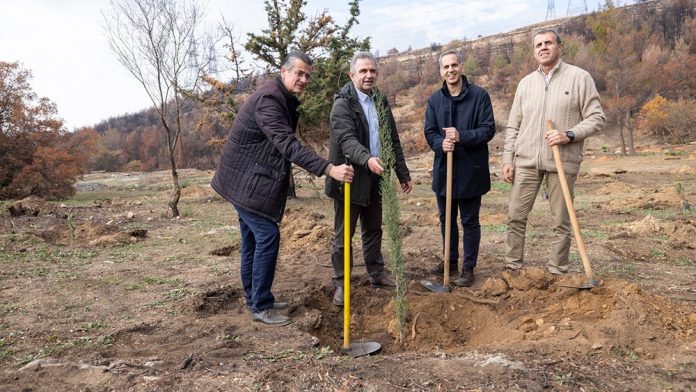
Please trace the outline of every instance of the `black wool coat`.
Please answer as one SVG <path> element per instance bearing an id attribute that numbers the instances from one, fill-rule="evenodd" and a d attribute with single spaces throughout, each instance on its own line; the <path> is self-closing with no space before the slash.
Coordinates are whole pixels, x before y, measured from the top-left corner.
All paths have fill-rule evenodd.
<path id="1" fill-rule="evenodd" d="M 370 192 L 374 175 L 369 169 L 367 163 L 371 156 L 369 138 L 369 126 L 366 116 L 358 99 L 357 92 L 352 82 L 348 82 L 334 97 L 334 102 L 330 117 L 331 130 L 329 144 L 329 160 L 333 165 L 345 163 L 345 155 L 349 156 L 354 169 L 354 177 L 351 186 L 351 203 L 363 206 L 370 206 Z M 384 104 L 387 109 L 387 119 L 391 132 L 392 143 L 395 155 L 395 172 L 401 184 L 411 180 L 409 171 L 406 164 L 395 122 L 390 108 L 386 98 L 382 95 Z M 327 176 L 325 184 L 325 191 L 326 195 L 339 201 L 343 201 L 343 184 Z"/>
<path id="2" fill-rule="evenodd" d="M 445 81 L 442 87 L 429 98 L 426 110 L 424 128 L 425 137 L 434 154 L 432 189 L 439 197 L 446 197 L 446 154 L 441 150 L 445 134 L 442 128 L 455 126 L 460 136 L 453 152 L 453 182 L 452 199 L 462 199 L 480 196 L 488 192 L 491 186 L 490 180 L 488 143 L 495 135 L 495 123 L 490 97 L 484 89 L 467 81 L 463 76 L 463 88 L 459 95 L 451 97 Z"/>
<path id="3" fill-rule="evenodd" d="M 329 163 L 302 144 L 294 137 L 299 117 L 298 108 L 300 101 L 285 88 L 279 76 L 265 83 L 247 98 L 236 117 L 226 142 L 215 174 L 211 182 L 212 188 L 224 198 L 238 207 L 258 214 L 279 223 L 283 216 L 288 192 L 291 162 L 320 177 Z"/>

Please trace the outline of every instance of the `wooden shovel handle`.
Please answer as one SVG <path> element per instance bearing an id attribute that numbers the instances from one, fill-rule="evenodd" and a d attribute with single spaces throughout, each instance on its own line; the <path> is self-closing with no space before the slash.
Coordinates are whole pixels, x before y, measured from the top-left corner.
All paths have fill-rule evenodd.
<path id="1" fill-rule="evenodd" d="M 444 255 L 444 282 L 443 284 L 445 288 L 449 287 L 450 269 L 450 260 L 451 222 L 452 182 L 453 160 L 453 151 L 447 151 L 447 169 L 446 180 L 445 223 Z"/>
<path id="2" fill-rule="evenodd" d="M 558 145 L 553 145 L 552 148 L 554 159 L 565 201 L 572 225 L 576 241 L 581 257 L 586 275 L 589 282 L 595 282 L 593 272 L 590 263 L 577 219 L 572 199 L 565 175 L 560 156 L 560 151 Z M 550 131 L 554 129 L 553 121 L 547 119 L 547 131 Z"/>

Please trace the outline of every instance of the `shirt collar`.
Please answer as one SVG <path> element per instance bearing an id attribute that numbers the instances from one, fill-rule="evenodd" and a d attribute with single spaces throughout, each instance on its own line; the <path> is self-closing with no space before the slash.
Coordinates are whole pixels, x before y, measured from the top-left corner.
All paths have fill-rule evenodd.
<path id="1" fill-rule="evenodd" d="M 536 70 L 546 77 L 550 77 L 560 66 L 562 62 L 562 61 L 560 58 L 556 65 L 548 74 L 548 75 L 545 74 L 540 64 L 540 66 L 537 67 L 539 68 Z"/>
<path id="2" fill-rule="evenodd" d="M 360 102 L 367 103 L 367 98 L 368 100 L 369 96 L 358 89 L 356 88 L 357 95 Z"/>

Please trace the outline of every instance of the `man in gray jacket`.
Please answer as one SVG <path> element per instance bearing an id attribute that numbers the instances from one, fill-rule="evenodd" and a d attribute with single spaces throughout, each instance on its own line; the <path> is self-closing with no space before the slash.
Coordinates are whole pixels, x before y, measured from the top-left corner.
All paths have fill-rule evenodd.
<path id="1" fill-rule="evenodd" d="M 559 33 L 554 29 L 544 29 L 533 35 L 534 55 L 539 65 L 538 69 L 521 80 L 516 91 L 507 126 L 503 159 L 502 177 L 505 181 L 513 183 L 510 198 L 507 226 L 506 268 L 514 270 L 522 268 L 527 220 L 542 182 L 546 176 L 550 208 L 553 225 L 552 253 L 547 268 L 552 274 L 562 274 L 569 270 L 569 251 L 571 239 L 570 222 L 554 160 L 551 146 L 558 145 L 569 189 L 572 195 L 580 164 L 583 159 L 583 144 L 585 139 L 604 128 L 605 117 L 593 79 L 587 71 L 561 61 L 562 42 Z M 546 120 L 552 120 L 556 129 L 546 132 Z"/>
<path id="2" fill-rule="evenodd" d="M 329 154 L 329 161 L 336 165 L 344 163 L 347 155 L 354 167 L 354 175 L 351 187 L 350 238 L 354 234 L 358 218 L 360 217 L 364 260 L 372 287 L 394 287 L 396 283 L 386 274 L 381 250 L 382 228 L 382 207 L 379 186 L 380 174 L 384 171 L 379 156 L 379 120 L 373 87 L 378 73 L 376 58 L 369 52 L 358 52 L 352 57 L 349 75 L 351 80 L 335 96 L 330 118 L 331 128 Z M 325 191 L 328 196 L 334 199 L 335 219 L 334 223 L 335 233 L 331 258 L 334 271 L 333 281 L 336 288 L 333 298 L 333 303 L 339 306 L 343 306 L 344 248 L 344 212 L 343 183 L 327 177 Z M 395 170 L 403 191 L 409 193 L 412 188 L 409 171 L 406 165 L 395 123 L 386 98 L 380 94 L 381 104 L 386 110 L 386 120 L 391 131 L 391 135 L 396 161 Z"/>

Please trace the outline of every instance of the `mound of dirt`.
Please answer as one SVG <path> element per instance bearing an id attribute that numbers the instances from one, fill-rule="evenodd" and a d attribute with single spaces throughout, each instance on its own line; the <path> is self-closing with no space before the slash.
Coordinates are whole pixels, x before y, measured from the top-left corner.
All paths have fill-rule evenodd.
<path id="1" fill-rule="evenodd" d="M 281 253 L 300 255 L 315 254 L 321 251 L 325 251 L 331 247 L 333 235 L 333 228 L 319 222 L 327 217 L 319 212 L 309 212 L 305 211 L 301 208 L 286 211 L 284 218 L 280 227 L 281 237 Z"/>
<path id="2" fill-rule="evenodd" d="M 400 344 L 383 335 L 385 330 L 396 338 L 394 304 L 389 295 L 376 295 L 370 288 L 355 287 L 350 330 L 362 339 L 381 342 L 389 353 L 408 351 L 429 352 L 459 352 L 464 346 L 468 349 L 508 349 L 513 347 L 526 352 L 553 352 L 571 355 L 587 355 L 593 352 L 619 350 L 647 358 L 659 358 L 668 357 L 683 344 L 696 343 L 696 315 L 689 306 L 675 304 L 662 297 L 643 292 L 638 284 L 616 279 L 607 279 L 598 287 L 591 290 L 580 290 L 564 287 L 583 283 L 586 278 L 581 275 L 571 275 L 558 278 L 541 269 L 529 267 L 519 272 L 506 273 L 499 277 L 492 277 L 484 284 L 485 290 L 455 289 L 452 293 L 438 294 L 423 291 L 415 281 L 411 283 L 408 290 L 409 318 Z M 330 303 L 325 292 L 310 293 L 305 305 L 318 308 L 323 317 L 304 324 L 315 336 L 339 348 L 342 322 L 340 313 Z"/>
<path id="3" fill-rule="evenodd" d="M 137 229 L 126 231 L 121 231 L 118 227 L 90 221 L 85 222 L 75 222 L 73 231 L 67 223 L 52 225 L 46 229 L 36 233 L 35 234 L 50 243 L 64 245 L 113 246 L 111 245 L 129 244 L 137 242 L 139 238 L 144 238 L 147 234 L 147 230 L 143 229 Z"/>
<path id="4" fill-rule="evenodd" d="M 675 186 L 666 186 L 650 192 L 633 191 L 628 196 L 614 199 L 612 199 L 602 207 L 612 210 L 619 210 L 631 208 L 655 209 L 672 208 L 680 208 L 682 204 L 682 199 Z"/>
<path id="5" fill-rule="evenodd" d="M 64 218 L 68 216 L 65 213 L 59 212 L 55 205 L 47 202 L 42 198 L 35 196 L 30 196 L 28 197 L 16 202 L 8 207 L 8 211 L 12 217 L 29 216 L 33 216 L 35 217 L 41 214 L 47 215 L 49 214 L 59 216 Z"/>
<path id="6" fill-rule="evenodd" d="M 641 220 L 632 222 L 624 225 L 625 230 L 630 234 L 640 236 L 666 236 L 673 240 L 683 242 L 692 242 L 696 237 L 696 223 L 690 220 L 674 221 L 663 220 L 649 215 Z"/>
<path id="7" fill-rule="evenodd" d="M 595 194 L 600 195 L 608 195 L 625 194 L 629 194 L 634 192 L 635 188 L 629 184 L 621 182 L 612 182 L 595 191 Z"/>
<path id="8" fill-rule="evenodd" d="M 689 166 L 685 165 L 675 169 L 675 171 L 673 172 L 684 174 L 696 174 L 696 168 L 692 166 Z"/>

